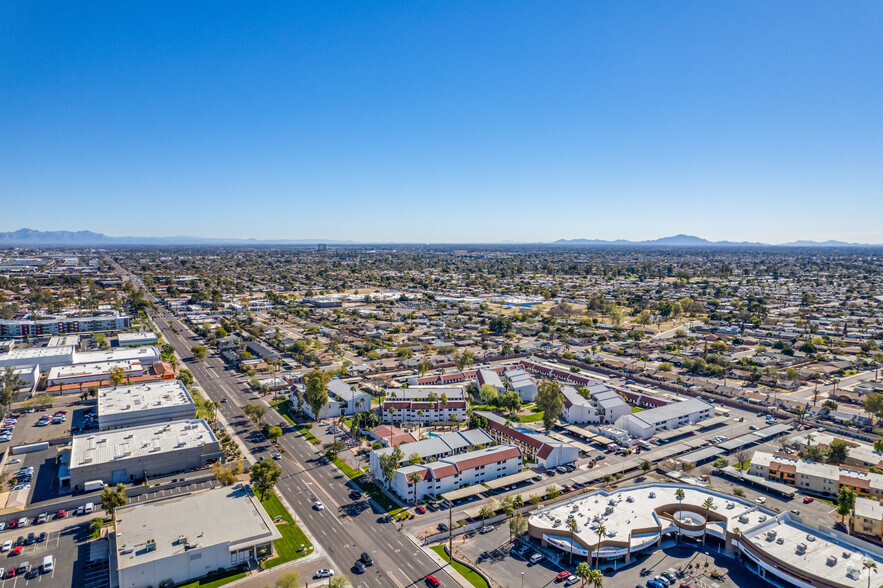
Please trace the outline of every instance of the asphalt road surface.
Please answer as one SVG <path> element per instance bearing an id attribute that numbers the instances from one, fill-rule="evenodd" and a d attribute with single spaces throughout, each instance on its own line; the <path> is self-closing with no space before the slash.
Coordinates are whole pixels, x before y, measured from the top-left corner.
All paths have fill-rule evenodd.
<path id="1" fill-rule="evenodd" d="M 417 546 L 404 535 L 397 524 L 378 521 L 385 515 L 366 500 L 350 501 L 346 477 L 319 456 L 311 445 L 298 435 L 292 433 L 288 424 L 273 411 L 266 411 L 265 422 L 283 427 L 287 432 L 279 441 L 286 452 L 280 463 L 284 473 L 276 488 L 294 509 L 298 523 L 306 527 L 334 564 L 335 573 L 349 575 L 355 587 L 423 586 L 425 575 L 434 574 L 445 587 L 458 585 Z M 258 460 L 274 452 L 260 431 L 244 414 L 241 407 L 248 403 L 253 395 L 247 391 L 237 375 L 211 350 L 202 362 L 193 358 L 190 348 L 200 343 L 184 325 L 163 308 L 149 313 L 168 343 L 173 345 L 184 366 L 193 373 L 200 388 L 213 400 L 225 400 L 219 409 L 233 431 Z M 362 574 L 357 576 L 351 568 L 365 550 L 375 559 L 375 565 Z M 324 503 L 326 509 L 318 512 L 312 506 L 317 499 Z"/>

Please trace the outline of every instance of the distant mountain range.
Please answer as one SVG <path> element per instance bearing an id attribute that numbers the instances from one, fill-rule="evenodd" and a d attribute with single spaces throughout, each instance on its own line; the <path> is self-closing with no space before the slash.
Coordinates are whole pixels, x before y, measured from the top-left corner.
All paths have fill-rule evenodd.
<path id="1" fill-rule="evenodd" d="M 321 243 L 332 245 L 355 245 L 360 243 L 353 241 L 310 239 L 274 240 L 207 238 L 188 236 L 156 237 L 115 237 L 89 231 L 42 231 L 24 228 L 13 232 L 0 232 L 0 246 L 61 246 L 76 247 L 99 246 L 196 246 L 299 245 L 306 246 Z M 878 247 L 883 245 L 852 243 L 831 240 L 822 242 L 801 240 L 777 245 L 753 242 L 712 241 L 694 236 L 681 234 L 674 236 L 642 241 L 583 239 L 561 239 L 550 243 L 506 242 L 506 244 L 571 246 L 666 247 Z"/>

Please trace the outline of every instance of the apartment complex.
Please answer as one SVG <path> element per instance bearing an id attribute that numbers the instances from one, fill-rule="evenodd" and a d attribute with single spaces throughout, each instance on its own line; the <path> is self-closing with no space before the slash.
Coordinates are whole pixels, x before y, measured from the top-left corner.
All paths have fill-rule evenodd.
<path id="1" fill-rule="evenodd" d="M 574 462 L 578 459 L 579 451 L 577 447 L 567 443 L 559 441 L 516 424 L 507 424 L 505 419 L 491 412 L 480 411 L 479 414 L 488 419 L 488 425 L 485 430 L 496 442 L 515 446 L 519 448 L 526 460 L 533 461 L 546 468 L 553 468 L 557 466 Z"/>
<path id="2" fill-rule="evenodd" d="M 481 484 L 499 478 L 517 473 L 522 470 L 522 453 L 517 447 L 506 445 L 500 445 L 441 458 L 434 462 L 417 465 L 410 465 L 399 468 L 395 471 L 389 486 L 402 500 L 418 501 L 428 494 L 439 495 L 443 493 L 476 484 Z M 420 480 L 415 482 L 417 475 Z"/>
<path id="3" fill-rule="evenodd" d="M 564 386 L 562 390 L 564 401 L 562 412 L 562 419 L 570 424 L 613 424 L 621 417 L 631 413 L 631 408 L 618 394 L 602 383 L 599 382 L 588 387 L 583 387 L 588 393 L 588 398 L 584 397 L 577 389 L 571 386 Z"/>
<path id="4" fill-rule="evenodd" d="M 0 320 L 0 338 L 10 338 L 35 337 L 60 334 L 113 331 L 124 330 L 130 328 L 130 316 L 121 314 L 107 314 L 91 317 L 74 317 L 62 315 L 54 315 L 50 317 L 41 319 Z"/>
<path id="5" fill-rule="evenodd" d="M 301 406 L 305 413 L 314 420 L 352 415 L 358 412 L 363 412 L 371 409 L 371 396 L 339 379 L 332 379 L 327 386 L 328 401 L 322 408 L 318 416 L 314 415 L 311 407 L 305 396 L 305 385 L 296 383 L 291 390 L 291 399 L 295 406 Z"/>
<path id="6" fill-rule="evenodd" d="M 761 476 L 767 479 L 795 487 L 804 492 L 829 497 L 836 495 L 843 486 L 853 487 L 859 496 L 871 498 L 877 501 L 883 499 L 883 475 L 871 472 L 865 468 L 854 466 L 825 464 L 803 460 L 791 455 L 756 451 L 752 456 L 748 474 Z"/>
<path id="7" fill-rule="evenodd" d="M 424 462 L 430 462 L 491 445 L 494 441 L 487 433 L 481 430 L 475 429 L 446 434 L 412 443 L 403 444 L 399 447 L 403 454 L 406 465 L 410 457 L 416 454 Z M 372 476 L 379 481 L 383 479 L 379 458 L 394 451 L 393 447 L 387 447 L 370 452 L 370 465 Z"/>
<path id="8" fill-rule="evenodd" d="M 384 423 L 403 422 L 444 423 L 453 421 L 464 422 L 467 417 L 467 406 L 466 393 L 462 388 L 446 387 L 412 387 L 403 389 L 393 388 L 387 389 L 386 398 L 381 404 L 381 417 Z"/>
<path id="9" fill-rule="evenodd" d="M 648 439 L 661 431 L 673 430 L 688 424 L 692 424 L 714 416 L 714 407 L 710 404 L 698 399 L 688 399 L 683 401 L 660 406 L 637 413 L 624 415 L 616 420 L 615 426 L 627 432 L 632 436 L 641 439 Z"/>

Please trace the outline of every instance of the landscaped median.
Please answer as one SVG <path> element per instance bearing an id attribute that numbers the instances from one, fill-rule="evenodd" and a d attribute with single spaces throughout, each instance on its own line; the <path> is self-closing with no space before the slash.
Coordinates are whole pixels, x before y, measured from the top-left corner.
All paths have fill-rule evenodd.
<path id="1" fill-rule="evenodd" d="M 454 558 L 450 562 L 453 568 L 476 588 L 490 588 L 488 581 L 479 572 Z M 437 545 L 430 548 L 446 561 L 449 561 L 449 556 L 447 546 L 443 545 Z"/>

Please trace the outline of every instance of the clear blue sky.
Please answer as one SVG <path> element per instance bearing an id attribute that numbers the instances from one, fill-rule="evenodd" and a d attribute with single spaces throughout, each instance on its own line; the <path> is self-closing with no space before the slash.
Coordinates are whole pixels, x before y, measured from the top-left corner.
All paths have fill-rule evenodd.
<path id="1" fill-rule="evenodd" d="M 783 241 L 804 238 L 883 243 L 883 4 L 875 1 L 837 2 L 439 2 L 44 2 L 6 0 L 0 8 L 0 229 L 92 230 L 112 235 L 308 238 L 422 242 L 543 241 L 561 238 L 646 239 L 685 232 L 712 239 Z"/>

